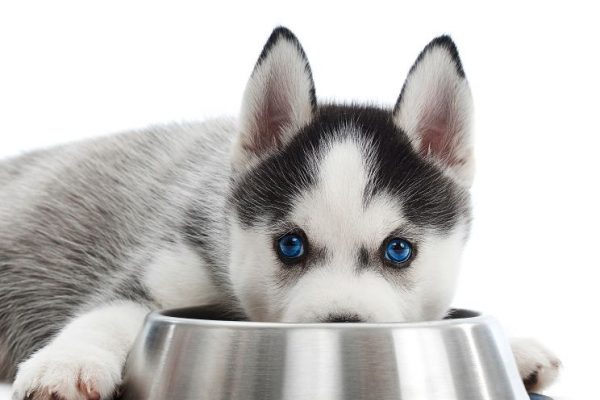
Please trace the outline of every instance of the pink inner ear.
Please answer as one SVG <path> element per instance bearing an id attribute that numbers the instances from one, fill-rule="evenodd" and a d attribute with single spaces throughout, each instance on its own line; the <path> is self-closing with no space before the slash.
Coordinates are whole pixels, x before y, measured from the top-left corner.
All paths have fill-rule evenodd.
<path id="1" fill-rule="evenodd" d="M 432 118 L 423 121 L 419 130 L 421 138 L 419 152 L 424 156 L 432 156 L 441 161 L 448 166 L 454 166 L 463 164 L 464 160 L 459 157 L 456 153 L 456 128 L 445 112 L 438 113 L 437 118 Z"/>
<path id="2" fill-rule="evenodd" d="M 256 121 L 255 127 L 257 131 L 252 133 L 252 141 L 248 146 L 250 150 L 257 154 L 259 154 L 274 148 L 278 148 L 281 144 L 283 131 L 291 122 L 292 107 L 289 101 L 282 93 L 285 93 L 285 88 L 278 88 L 276 83 L 270 82 L 266 89 L 264 97 L 264 101 L 259 107 L 255 115 Z"/>

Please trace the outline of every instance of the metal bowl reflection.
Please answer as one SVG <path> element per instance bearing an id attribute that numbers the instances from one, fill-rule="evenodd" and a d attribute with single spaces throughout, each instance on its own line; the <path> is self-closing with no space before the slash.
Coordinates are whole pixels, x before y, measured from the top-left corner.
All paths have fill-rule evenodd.
<path id="1" fill-rule="evenodd" d="M 493 318 L 465 310 L 455 310 L 450 318 L 442 321 L 411 323 L 336 323 L 294 324 L 233 321 L 234 317 L 213 307 L 199 307 L 151 313 L 148 317 L 126 364 L 123 399 L 150 400 L 220 400 L 342 400 L 441 400 L 524 400 L 528 398 L 518 373 L 509 345 L 500 328 Z"/>

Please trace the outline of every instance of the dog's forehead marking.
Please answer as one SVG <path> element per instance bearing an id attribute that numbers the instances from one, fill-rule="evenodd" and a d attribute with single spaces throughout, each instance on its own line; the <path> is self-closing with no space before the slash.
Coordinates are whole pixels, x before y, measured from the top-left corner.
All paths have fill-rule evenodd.
<path id="1" fill-rule="evenodd" d="M 319 163 L 317 184 L 298 201 L 293 213 L 293 218 L 306 232 L 310 240 L 328 248 L 358 250 L 360 246 L 375 247 L 394 229 L 404 222 L 399 205 L 385 194 L 378 194 L 365 202 L 365 191 L 370 183 L 370 160 L 365 156 L 368 145 L 355 138 L 347 138 L 342 141 L 335 141 L 326 146 Z"/>
<path id="2" fill-rule="evenodd" d="M 321 164 L 319 172 L 318 190 L 327 203 L 335 210 L 339 211 L 343 211 L 344 209 L 356 211 L 363 207 L 363 196 L 368 180 L 367 160 L 365 160 L 359 148 L 357 143 L 351 140 L 345 140 L 345 141 L 332 144 L 328 148 Z"/>

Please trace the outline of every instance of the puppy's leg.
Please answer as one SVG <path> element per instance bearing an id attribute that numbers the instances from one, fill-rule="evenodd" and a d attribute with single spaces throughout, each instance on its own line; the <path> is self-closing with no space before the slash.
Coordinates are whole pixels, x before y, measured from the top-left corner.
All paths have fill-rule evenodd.
<path id="1" fill-rule="evenodd" d="M 539 391 L 547 387 L 555 381 L 558 375 L 561 364 L 560 360 L 552 353 L 538 342 L 536 340 L 519 338 L 511 340 L 511 345 L 520 375 L 527 389 L 532 392 Z"/>
<path id="2" fill-rule="evenodd" d="M 13 387 L 13 400 L 29 399 L 50 400 L 58 399 L 65 400 L 97 400 L 109 398 L 121 382 L 122 369 L 128 353 L 148 311 L 148 307 L 129 301 L 114 303 L 96 308 L 73 319 L 49 344 L 37 351 L 27 360 L 20 364 Z"/>

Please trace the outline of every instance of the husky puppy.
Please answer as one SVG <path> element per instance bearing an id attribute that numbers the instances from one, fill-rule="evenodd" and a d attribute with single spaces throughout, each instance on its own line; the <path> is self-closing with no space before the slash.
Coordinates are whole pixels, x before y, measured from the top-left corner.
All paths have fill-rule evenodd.
<path id="1" fill-rule="evenodd" d="M 199 124 L 166 125 L 53 148 L 2 161 L 0 165 L 0 375 L 14 380 L 14 399 L 108 399 L 118 388 L 125 359 L 147 313 L 153 309 L 215 303 L 243 311 L 251 320 L 296 322 L 325 321 L 417 321 L 444 318 L 453 296 L 461 252 L 468 236 L 471 217 L 469 190 L 474 172 L 471 129 L 472 99 L 455 44 L 446 36 L 435 38 L 419 55 L 393 108 L 318 103 L 307 57 L 295 36 L 285 28 L 276 28 L 268 40 L 247 85 L 238 120 L 217 119 Z M 560 361 L 534 341 L 514 341 L 514 353 L 525 383 L 533 389 L 548 385 L 556 375 Z"/>

